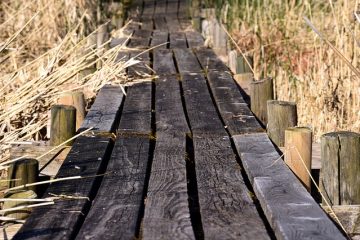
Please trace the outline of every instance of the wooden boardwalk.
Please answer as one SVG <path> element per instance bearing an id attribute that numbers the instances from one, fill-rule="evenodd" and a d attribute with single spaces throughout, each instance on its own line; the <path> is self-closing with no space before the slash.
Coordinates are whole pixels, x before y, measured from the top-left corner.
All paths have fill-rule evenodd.
<path id="1" fill-rule="evenodd" d="M 59 171 L 57 177 L 81 176 L 88 177 L 77 180 L 52 183 L 43 197 L 53 194 L 72 196 L 79 199 L 58 201 L 55 205 L 36 208 L 14 239 L 276 239 L 346 239 L 343 235 L 308 193 L 280 158 L 279 154 L 250 110 L 239 90 L 228 68 L 217 57 L 212 50 L 204 47 L 204 41 L 200 34 L 192 29 L 190 20 L 187 16 L 188 6 L 186 0 L 134 0 L 128 16 L 134 21 L 125 30 L 133 34 L 127 46 L 144 49 L 164 43 L 168 43 L 141 55 L 143 63 L 126 69 L 131 77 L 144 73 L 157 75 L 156 81 L 139 83 L 127 88 L 126 97 L 118 86 L 106 86 L 99 92 L 95 102 L 85 120 L 82 129 L 94 127 L 93 133 L 77 139 Z M 130 58 L 140 52 L 119 52 L 119 57 Z M 123 39 L 113 39 L 111 46 L 121 43 Z M 153 73 L 145 64 L 153 68 Z"/>

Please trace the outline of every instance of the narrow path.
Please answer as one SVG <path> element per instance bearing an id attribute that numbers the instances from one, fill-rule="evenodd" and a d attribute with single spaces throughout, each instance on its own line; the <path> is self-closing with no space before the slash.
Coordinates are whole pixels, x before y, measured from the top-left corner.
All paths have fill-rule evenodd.
<path id="1" fill-rule="evenodd" d="M 133 21 L 126 29 L 132 36 L 127 46 L 141 50 L 121 52 L 118 58 L 130 58 L 153 46 L 163 45 L 139 55 L 143 63 L 127 68 L 130 77 L 152 74 L 159 76 L 152 82 L 144 82 L 128 87 L 125 97 L 120 88 L 108 86 L 101 90 L 82 128 L 95 127 L 92 134 L 78 138 L 59 172 L 57 177 L 80 176 L 89 177 L 78 180 L 51 184 L 44 196 L 53 193 L 76 197 L 80 199 L 59 201 L 55 205 L 35 209 L 14 239 L 275 239 L 343 239 L 344 237 L 285 165 L 247 105 L 226 65 L 209 49 L 205 48 L 202 36 L 192 28 L 187 12 L 190 7 L 185 0 L 134 0 L 128 14 Z M 114 46 L 123 42 L 123 39 L 114 39 L 110 45 Z"/>

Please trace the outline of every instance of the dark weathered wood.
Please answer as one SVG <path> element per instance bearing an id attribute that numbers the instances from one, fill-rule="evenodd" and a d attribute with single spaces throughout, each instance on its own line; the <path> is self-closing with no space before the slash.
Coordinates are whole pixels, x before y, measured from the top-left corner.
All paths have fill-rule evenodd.
<path id="1" fill-rule="evenodd" d="M 160 76 L 160 78 L 156 80 L 156 99 L 155 103 L 156 115 L 156 124 L 157 132 L 170 132 L 168 131 L 179 133 L 190 133 L 186 119 L 184 114 L 183 107 L 181 99 L 179 81 L 178 83 L 177 77 L 173 75 L 174 76 Z"/>
<path id="2" fill-rule="evenodd" d="M 186 137 L 184 133 L 177 133 L 174 131 L 164 133 L 160 131 L 157 136 L 148 190 L 146 199 L 144 219 L 142 223 L 143 235 L 143 239 L 155 239 L 160 237 L 166 239 L 195 239 L 191 223 L 188 202 L 186 168 L 186 164 L 185 160 L 186 156 Z"/>
<path id="3" fill-rule="evenodd" d="M 170 32 L 170 48 L 174 49 L 175 48 L 187 48 L 186 37 L 184 33 L 182 32 Z"/>
<path id="4" fill-rule="evenodd" d="M 128 87 L 127 93 L 118 130 L 119 133 L 128 134 L 150 134 L 151 132 L 150 124 L 151 118 L 151 94 L 152 82 L 143 82 Z"/>
<path id="5" fill-rule="evenodd" d="M 186 31 L 185 34 L 186 34 L 187 42 L 189 46 L 189 48 L 193 48 L 202 47 L 204 46 L 204 40 L 200 33 L 196 31 Z"/>
<path id="6" fill-rule="evenodd" d="M 51 109 L 51 117 L 50 140 L 50 145 L 55 146 L 61 144 L 74 136 L 76 131 L 76 108 L 72 106 L 64 105 L 54 105 Z M 65 144 L 69 147 L 72 143 L 72 141 Z"/>
<path id="7" fill-rule="evenodd" d="M 144 1 L 143 10 L 142 16 L 148 18 L 152 18 L 154 14 L 155 8 L 155 1 L 153 0 L 149 1 Z"/>
<path id="8" fill-rule="evenodd" d="M 92 131 L 101 132 L 113 132 L 116 127 L 115 125 L 118 120 L 120 113 L 120 107 L 124 96 L 123 92 L 120 87 L 117 86 L 105 85 L 98 93 L 95 101 L 91 108 L 87 114 L 81 127 L 80 130 L 84 130 L 93 127 Z"/>
<path id="9" fill-rule="evenodd" d="M 268 100 L 267 103 L 267 120 L 268 118 L 267 132 L 271 140 L 279 147 L 283 147 L 285 142 L 285 130 L 290 127 L 293 127 L 297 125 L 297 112 L 296 103 L 292 102 L 272 100 Z"/>
<path id="10" fill-rule="evenodd" d="M 167 10 L 166 8 L 167 17 L 170 19 L 175 19 L 177 18 L 178 8 L 178 1 L 174 0 L 168 0 L 167 3 Z"/>
<path id="11" fill-rule="evenodd" d="M 177 32 L 181 31 L 181 27 L 179 22 L 177 18 L 173 16 L 171 16 L 171 12 L 169 16 L 167 13 L 166 17 L 166 21 L 169 32 Z M 172 7 L 173 5 L 175 6 L 173 3 L 168 3 L 168 8 L 169 6 Z M 176 4 L 177 6 L 177 3 Z"/>
<path id="12" fill-rule="evenodd" d="M 110 154 L 111 139 L 106 137 L 90 137 L 80 136 L 75 141 L 72 148 L 55 178 L 60 178 L 78 176 L 82 176 L 86 178 L 65 181 L 52 183 L 48 188 L 43 197 L 51 197 L 50 194 L 63 195 L 75 197 L 81 197 L 81 199 L 70 201 L 69 200 L 59 201 L 54 205 L 35 208 L 26 222 L 14 238 L 15 239 L 68 239 L 73 238 L 81 224 L 84 215 L 86 215 L 97 190 L 97 185 L 99 182 L 100 178 L 95 176 L 104 172 L 104 168 Z"/>
<path id="13" fill-rule="evenodd" d="M 221 121 L 211 98 L 211 96 L 207 88 L 207 84 L 205 79 L 202 74 L 183 74 L 182 77 L 182 84 L 183 88 L 186 107 L 191 127 L 193 134 L 208 134 L 225 136 L 227 134 Z"/>
<path id="14" fill-rule="evenodd" d="M 172 51 L 167 49 L 154 49 L 153 52 L 153 69 L 157 75 L 172 75 L 177 73 L 175 65 Z"/>
<path id="15" fill-rule="evenodd" d="M 132 239 L 137 237 L 138 232 L 138 222 L 140 215 L 140 210 L 144 200 L 143 195 L 149 155 L 150 140 L 148 136 L 139 136 L 128 136 L 130 137 L 121 136 L 117 138 L 107 169 L 107 175 L 105 175 L 91 209 L 76 239 Z"/>
<path id="16" fill-rule="evenodd" d="M 195 53 L 203 69 L 204 69 L 207 71 L 213 70 L 216 71 L 230 71 L 228 67 L 221 61 L 213 51 L 212 49 L 203 48 L 199 48 L 195 50 Z"/>
<path id="17" fill-rule="evenodd" d="M 256 195 L 273 230 L 278 239 L 346 239 L 343 235 L 292 173 L 285 164 L 276 150 L 268 137 L 266 133 L 254 133 L 256 134 L 238 135 L 233 137 L 236 147 L 242 161 L 245 170 L 254 189 Z"/>
<path id="18" fill-rule="evenodd" d="M 202 72 L 202 70 L 192 50 L 188 49 L 174 49 L 175 59 L 178 69 L 181 74 L 186 73 L 198 73 Z"/>
<path id="19" fill-rule="evenodd" d="M 162 15 L 158 16 L 155 16 L 154 20 L 155 28 L 156 30 L 165 31 L 167 32 L 168 30 L 167 23 L 166 25 L 165 17 Z"/>
<path id="20" fill-rule="evenodd" d="M 259 81 L 253 81 L 250 85 L 251 108 L 252 111 L 257 117 L 265 126 L 267 123 L 267 101 L 269 100 L 273 100 L 274 98 L 273 83 L 273 79 L 271 78 L 266 78 Z"/>
<path id="21" fill-rule="evenodd" d="M 154 29 L 154 25 L 153 20 L 152 18 L 143 18 L 141 22 L 141 29 L 149 30 L 153 30 Z"/>
<path id="22" fill-rule="evenodd" d="M 324 194 L 331 205 L 349 205 L 360 204 L 360 190 L 359 188 L 360 180 L 358 176 L 360 169 L 360 134 L 352 132 L 331 132 L 333 133 L 324 134 L 321 139 L 321 152 L 322 166 L 320 174 L 321 182 L 321 186 Z"/>
<path id="23" fill-rule="evenodd" d="M 154 30 L 153 33 L 151 43 L 151 47 L 155 47 L 156 45 L 156 49 L 166 49 L 167 47 L 168 41 L 169 41 L 168 37 L 169 35 L 167 31 L 158 30 Z M 160 45 L 162 46 L 159 46 Z"/>
<path id="24" fill-rule="evenodd" d="M 133 35 L 130 40 L 129 47 L 136 48 L 148 48 L 150 41 L 152 31 L 143 29 L 135 30 L 135 31 Z"/>
<path id="25" fill-rule="evenodd" d="M 164 16 L 166 13 L 166 4 L 167 6 L 166 0 L 157 0 L 156 3 L 154 17 L 160 16 Z"/>
<path id="26" fill-rule="evenodd" d="M 9 165 L 8 173 L 9 187 L 10 188 L 27 184 L 37 182 L 39 173 L 39 162 L 35 159 L 26 158 L 17 161 Z M 29 187 L 24 188 L 27 190 L 31 190 L 35 192 L 36 192 L 36 186 L 33 186 Z"/>
<path id="27" fill-rule="evenodd" d="M 201 217 L 205 239 L 270 239 L 262 219 L 259 215 L 253 202 L 250 196 L 251 194 L 245 184 L 241 174 L 240 167 L 236 161 L 235 155 L 231 147 L 230 140 L 228 136 L 202 137 L 201 135 L 195 134 L 193 138 L 194 146 L 195 165 L 199 200 Z"/>
<path id="28" fill-rule="evenodd" d="M 144 75 L 151 75 L 152 73 L 152 71 L 150 67 L 150 59 L 149 52 L 137 51 L 131 51 L 130 54 L 130 58 L 132 58 L 136 60 L 139 60 L 140 62 L 136 64 L 129 67 L 128 68 L 128 76 L 131 77 L 141 77 Z"/>
<path id="29" fill-rule="evenodd" d="M 217 106 L 224 122 L 227 128 L 232 135 L 247 133 L 258 132 L 264 131 L 248 107 L 239 90 L 236 85 L 232 76 L 229 72 L 209 71 L 208 78 L 209 84 Z"/>

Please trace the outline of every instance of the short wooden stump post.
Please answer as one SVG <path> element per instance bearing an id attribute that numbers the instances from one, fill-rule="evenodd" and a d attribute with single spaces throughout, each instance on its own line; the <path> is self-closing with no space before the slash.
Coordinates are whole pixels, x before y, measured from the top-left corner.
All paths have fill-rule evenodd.
<path id="1" fill-rule="evenodd" d="M 27 184 L 36 182 L 38 180 L 39 168 L 39 164 L 37 160 L 29 158 L 25 158 L 17 161 L 13 163 L 9 166 L 8 172 L 9 188 L 15 187 Z M 30 186 L 32 187 L 27 187 L 23 189 L 31 190 L 35 192 L 36 192 L 36 186 Z"/>
<path id="2" fill-rule="evenodd" d="M 251 99 L 250 103 L 252 112 L 256 115 L 259 120 L 265 125 L 267 124 L 267 101 L 269 100 L 273 100 L 274 98 L 273 87 L 273 79 L 271 78 L 265 78 L 265 79 L 258 81 L 252 81 L 250 85 L 250 99 Z"/>
<path id="3" fill-rule="evenodd" d="M 271 140 L 279 147 L 284 147 L 285 143 L 285 130 L 290 127 L 295 127 L 297 124 L 297 112 L 296 103 L 292 102 L 272 100 L 268 100 L 267 103 L 267 117 L 268 119 L 267 132 Z"/>
<path id="4" fill-rule="evenodd" d="M 76 108 L 72 106 L 62 105 L 54 105 L 51 110 L 51 119 L 50 142 L 50 146 L 56 146 L 62 143 L 71 138 L 75 135 L 76 129 Z M 71 141 L 65 145 L 69 146 L 73 143 Z"/>
<path id="5" fill-rule="evenodd" d="M 321 151 L 322 167 L 320 173 L 320 186 L 323 194 L 331 205 L 347 205 L 360 204 L 360 134 L 352 132 L 334 132 L 325 134 L 321 138 Z"/>
<path id="6" fill-rule="evenodd" d="M 86 104 L 84 94 L 81 92 L 69 92 L 64 94 L 59 98 L 58 103 L 58 104 L 62 105 L 66 105 L 73 106 L 76 108 L 76 130 L 79 129 L 83 122 L 86 114 L 85 111 Z"/>
<path id="7" fill-rule="evenodd" d="M 296 127 L 292 128 L 285 129 L 285 162 L 289 167 L 301 181 L 310 193 L 311 187 L 311 179 L 309 174 L 311 173 L 312 151 L 312 132 L 310 128 L 302 127 Z"/>

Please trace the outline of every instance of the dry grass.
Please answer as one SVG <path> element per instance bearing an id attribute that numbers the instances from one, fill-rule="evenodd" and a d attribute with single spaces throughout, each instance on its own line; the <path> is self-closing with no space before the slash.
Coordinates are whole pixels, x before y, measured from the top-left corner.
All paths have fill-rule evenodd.
<path id="1" fill-rule="evenodd" d="M 111 49 L 106 49 L 107 41 L 100 45 L 95 43 L 99 24 L 108 21 L 104 17 L 97 15 L 96 10 L 99 2 L 95 0 L 86 1 L 80 0 L 73 1 L 63 0 L 35 0 L 24 2 L 17 0 L 2 0 L 0 4 L 0 87 L 2 94 L 0 101 L 0 149 L 2 158 L 0 162 L 6 160 L 8 150 L 11 142 L 31 140 L 42 140 L 46 138 L 46 126 L 48 119 L 48 112 L 50 108 L 57 100 L 61 94 L 67 91 L 82 90 L 89 101 L 103 85 L 108 83 L 120 85 L 135 79 L 127 79 L 124 69 L 129 66 L 138 63 L 135 59 L 115 61 L 119 51 L 126 46 L 120 45 Z M 126 37 L 122 30 L 113 31 L 114 37 Z M 101 62 L 102 68 L 96 69 L 96 65 Z M 85 71 L 92 72 L 84 75 Z"/>
<path id="2" fill-rule="evenodd" d="M 296 101 L 298 106 L 299 120 L 299 125 L 313 127 L 314 135 L 317 140 L 323 133 L 340 130 L 360 131 L 360 80 L 356 75 L 360 68 L 359 56 L 360 50 L 360 37 L 359 33 L 360 23 L 356 19 L 354 12 L 358 11 L 359 1 L 339 0 L 341 1 L 326 0 L 312 1 L 308 0 L 296 1 L 267 0 L 263 1 L 244 1 L 230 0 L 226 3 L 232 7 L 224 7 L 223 13 L 227 9 L 226 20 L 232 30 L 232 35 L 236 38 L 241 50 L 254 57 L 254 70 L 257 78 L 269 75 L 275 77 L 277 99 Z M 316 29 L 321 33 L 322 39 L 306 23 L 303 17 L 307 17 Z M 353 65 L 354 69 L 349 64 Z"/>

